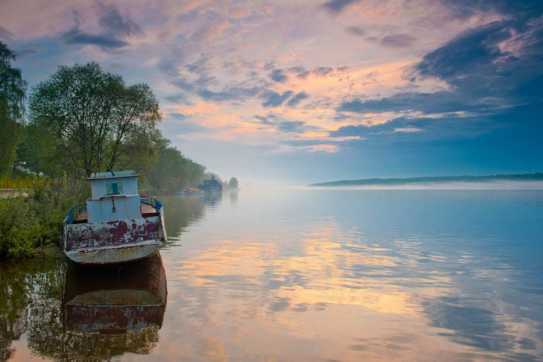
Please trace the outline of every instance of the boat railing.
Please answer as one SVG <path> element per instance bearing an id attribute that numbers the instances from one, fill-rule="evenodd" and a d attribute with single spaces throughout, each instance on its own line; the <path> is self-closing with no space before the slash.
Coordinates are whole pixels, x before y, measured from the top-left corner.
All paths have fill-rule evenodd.
<path id="1" fill-rule="evenodd" d="M 149 197 L 142 197 L 141 199 L 141 203 L 149 205 L 156 209 L 158 213 L 161 210 L 162 206 L 161 202 L 159 200 Z"/>

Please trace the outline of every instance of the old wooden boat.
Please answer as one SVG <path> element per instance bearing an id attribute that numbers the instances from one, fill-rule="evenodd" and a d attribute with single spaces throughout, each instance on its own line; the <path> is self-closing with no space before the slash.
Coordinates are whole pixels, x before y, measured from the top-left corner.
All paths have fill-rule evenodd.
<path id="1" fill-rule="evenodd" d="M 111 264 L 132 261 L 147 257 L 157 252 L 162 242 L 166 241 L 166 233 L 164 225 L 163 207 L 158 200 L 142 197 L 138 190 L 138 176 L 132 171 L 94 173 L 89 179 L 91 186 L 91 197 L 84 205 L 76 206 L 69 211 L 64 221 L 64 252 L 69 259 L 78 264 Z"/>

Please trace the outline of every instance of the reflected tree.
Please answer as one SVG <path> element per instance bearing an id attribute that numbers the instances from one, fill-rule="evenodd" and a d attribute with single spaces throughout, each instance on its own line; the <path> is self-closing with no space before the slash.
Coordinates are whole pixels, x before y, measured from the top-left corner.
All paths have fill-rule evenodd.
<path id="1" fill-rule="evenodd" d="M 205 209 L 205 205 L 201 198 L 197 197 L 178 197 L 173 196 L 162 198 L 165 205 L 165 211 L 166 229 L 169 236 L 178 237 L 185 230 L 187 226 L 200 219 L 204 216 Z"/>
<path id="2" fill-rule="evenodd" d="M 50 258 L 14 263 L 6 263 L 0 266 L 0 359 L 7 359 L 11 353 L 10 346 L 12 341 L 17 339 L 33 325 L 28 321 L 32 316 L 32 309 L 35 302 L 41 298 L 49 300 L 56 298 L 61 294 L 63 276 L 63 263 L 58 263 L 58 259 Z"/>

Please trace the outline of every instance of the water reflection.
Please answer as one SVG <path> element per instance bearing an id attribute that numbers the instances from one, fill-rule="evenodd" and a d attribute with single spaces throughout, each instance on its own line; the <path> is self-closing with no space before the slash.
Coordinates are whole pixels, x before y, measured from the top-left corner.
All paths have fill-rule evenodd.
<path id="1" fill-rule="evenodd" d="M 219 205 L 222 200 L 223 196 L 222 192 L 206 192 L 201 196 L 202 202 L 211 207 L 216 207 Z"/>
<path id="2" fill-rule="evenodd" d="M 174 325 L 184 325 L 206 331 L 195 335 L 187 343 L 204 346 L 195 352 L 186 344 L 165 354 L 159 357 L 170 358 L 183 356 L 196 361 L 209 349 L 221 351 L 219 360 L 336 360 L 347 361 L 370 360 L 536 360 L 543 350 L 540 281 L 533 271 L 540 270 L 541 259 L 532 265 L 515 264 L 515 260 L 530 260 L 541 228 L 527 210 L 511 215 L 517 203 L 527 208 L 524 196 L 477 194 L 389 195 L 365 193 L 346 196 L 314 193 L 305 197 L 295 194 L 282 204 L 281 195 L 272 195 L 276 200 L 258 195 L 259 203 L 238 203 L 234 209 L 225 205 L 197 229 L 184 235 L 185 249 L 169 256 L 173 277 L 181 288 L 173 293 L 174 309 L 182 312 L 172 316 Z M 525 245 L 519 244 L 504 224 L 518 225 L 519 219 L 524 222 Z M 440 211 L 438 215 L 428 215 L 428 204 Z M 464 209 L 470 212 L 464 217 L 458 213 Z M 530 206 L 533 214 L 539 204 Z"/>
<path id="3" fill-rule="evenodd" d="M 296 361 L 425 360 L 539 360 L 543 355 L 543 260 L 540 245 L 543 228 L 543 193 L 455 193 L 303 192 L 246 194 L 235 201 L 226 193 L 222 200 L 202 197 L 172 198 L 166 199 L 166 224 L 174 246 L 161 249 L 165 267 L 123 269 L 95 274 L 68 268 L 62 263 L 6 268 L 0 264 L 0 353 L 15 360 L 26 360 L 30 353 L 52 359 L 95 359 L 223 361 L 291 360 Z M 161 286 L 165 268 L 168 275 L 168 308 L 163 310 Z"/>
<path id="4" fill-rule="evenodd" d="M 36 327 L 35 320 L 44 317 L 43 315 L 32 315 L 38 305 L 45 305 L 52 300 L 49 310 L 54 309 L 55 301 L 59 301 L 64 277 L 64 264 L 55 258 L 38 258 L 31 261 L 27 261 L 0 263 L 0 360 L 11 358 L 16 354 L 13 344 L 21 339 L 22 335 Z M 54 329 L 47 326 L 46 331 L 57 333 Z"/>
<path id="5" fill-rule="evenodd" d="M 186 230 L 188 226 L 203 218 L 207 208 L 215 208 L 219 206 L 223 197 L 221 193 L 212 192 L 200 195 L 188 196 L 175 196 L 165 197 L 162 199 L 165 205 L 165 219 L 167 223 L 166 227 L 168 235 L 168 239 L 174 244 L 182 233 Z"/>
<path id="6" fill-rule="evenodd" d="M 115 334 L 142 333 L 149 331 L 154 334 L 160 329 L 165 311 L 167 290 L 165 273 L 160 256 L 156 255 L 138 262 L 109 268 L 84 268 L 73 266 L 68 269 L 67 277 L 63 299 L 64 323 L 65 328 L 70 331 L 85 333 Z"/>
<path id="7" fill-rule="evenodd" d="M 147 354 L 155 347 L 159 340 L 158 332 L 162 325 L 166 305 L 167 287 L 165 274 L 160 254 L 140 261 L 120 266 L 101 268 L 83 268 L 71 265 L 67 273 L 62 305 L 64 330 L 67 345 L 64 350 L 70 358 L 81 357 L 108 358 L 128 352 L 142 354 Z"/>
<path id="8" fill-rule="evenodd" d="M 171 241 L 175 242 L 176 238 L 192 223 L 200 219 L 204 216 L 204 204 L 199 197 L 188 197 L 172 196 L 170 197 L 166 197 L 162 199 L 165 205 L 164 211 L 165 209 L 166 230 L 168 235 L 168 239 L 172 239 Z"/>
<path id="9" fill-rule="evenodd" d="M 0 288 L 0 359 L 27 360 L 30 356 L 25 348 L 21 349 L 20 341 L 24 340 L 32 352 L 44 357 L 73 360 L 90 359 L 95 360 L 106 359 L 126 353 L 148 354 L 158 343 L 158 332 L 162 325 L 165 310 L 167 293 L 166 279 L 161 257 L 157 256 L 121 267 L 103 268 L 81 268 L 66 264 L 62 259 L 46 260 L 42 263 L 34 261 L 20 265 L 5 265 L 1 268 L 2 282 Z"/>

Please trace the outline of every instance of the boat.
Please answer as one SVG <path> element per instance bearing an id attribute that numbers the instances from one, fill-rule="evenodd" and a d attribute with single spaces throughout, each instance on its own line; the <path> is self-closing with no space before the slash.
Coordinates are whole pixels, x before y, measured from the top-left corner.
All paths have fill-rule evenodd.
<path id="1" fill-rule="evenodd" d="M 223 189 L 223 184 L 217 177 L 213 176 L 212 177 L 201 182 L 199 186 L 198 187 L 202 192 L 209 193 L 222 193 Z"/>
<path id="2" fill-rule="evenodd" d="M 164 210 L 161 203 L 157 199 L 142 197 L 138 192 L 138 175 L 133 171 L 110 171 L 91 174 L 89 178 L 91 189 L 91 198 L 87 200 L 85 204 L 76 206 L 70 209 L 64 220 L 63 247 L 65 255 L 72 261 L 78 264 L 114 264 L 138 260 L 155 254 L 167 237 L 164 224 Z"/>

